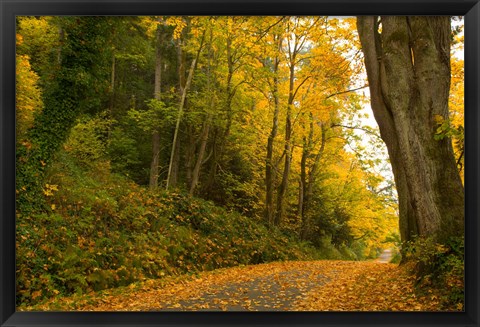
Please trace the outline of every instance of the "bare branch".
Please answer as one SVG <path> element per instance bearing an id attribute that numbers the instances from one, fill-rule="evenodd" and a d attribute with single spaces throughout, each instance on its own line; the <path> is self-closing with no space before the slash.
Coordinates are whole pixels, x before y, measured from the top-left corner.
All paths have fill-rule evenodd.
<path id="1" fill-rule="evenodd" d="M 338 92 L 329 95 L 324 99 L 327 99 L 334 96 L 351 92 L 355 92 L 355 91 L 369 87 L 369 85 L 368 84 L 364 84 L 366 85 L 357 88 L 346 90 Z"/>
<path id="2" fill-rule="evenodd" d="M 374 136 L 380 139 L 381 139 L 381 136 L 369 129 L 358 126 L 350 126 L 339 124 L 331 124 L 330 128 L 339 127 L 350 129 L 360 130 L 366 133 Z"/>

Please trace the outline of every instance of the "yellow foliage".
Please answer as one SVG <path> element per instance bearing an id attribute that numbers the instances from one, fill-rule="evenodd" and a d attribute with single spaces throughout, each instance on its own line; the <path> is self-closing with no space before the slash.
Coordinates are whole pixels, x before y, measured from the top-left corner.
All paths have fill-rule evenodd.
<path id="1" fill-rule="evenodd" d="M 464 128 L 464 61 L 452 56 L 451 59 L 451 78 L 449 102 L 449 111 L 451 123 L 455 129 Z M 463 140 L 460 142 L 454 140 L 453 144 L 456 160 L 458 161 L 463 154 Z M 464 180 L 464 169 L 461 169 L 460 173 L 462 181 Z"/>
<path id="2" fill-rule="evenodd" d="M 41 97 L 41 91 L 37 85 L 39 78 L 37 74 L 31 69 L 29 56 L 23 55 L 17 55 L 16 60 L 16 103 L 17 125 L 17 139 L 23 138 L 26 131 L 33 126 L 34 116 L 34 112 L 42 111 L 43 103 Z M 17 35 L 17 41 L 21 40 L 21 36 Z"/>
<path id="3" fill-rule="evenodd" d="M 165 21 L 166 24 L 170 26 L 174 26 L 175 27 L 173 35 L 174 39 L 179 39 L 181 36 L 182 32 L 187 25 L 186 21 L 185 20 L 182 16 L 169 16 Z"/>
<path id="4" fill-rule="evenodd" d="M 159 18 L 155 17 L 147 16 L 144 16 L 140 17 L 139 25 L 143 27 L 145 30 L 148 37 L 153 39 L 155 37 L 158 24 L 161 24 L 162 22 Z"/>
<path id="5" fill-rule="evenodd" d="M 45 184 L 45 186 L 43 190 L 44 195 L 47 196 L 53 196 L 55 191 L 58 191 L 58 185 L 49 184 Z M 54 209 L 54 207 L 51 208 Z"/>

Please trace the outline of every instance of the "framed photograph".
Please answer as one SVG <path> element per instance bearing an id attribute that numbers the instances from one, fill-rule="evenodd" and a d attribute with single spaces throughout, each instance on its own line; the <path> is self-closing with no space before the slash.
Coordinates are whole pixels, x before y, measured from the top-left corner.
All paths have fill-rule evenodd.
<path id="1" fill-rule="evenodd" d="M 408 1 L 224 1 L 214 0 L 88 1 L 0 0 L 1 68 L 0 237 L 0 326 L 195 326 L 202 325 L 327 326 L 384 325 L 389 326 L 479 326 L 478 160 L 479 54 L 480 7 L 477 1 L 432 0 Z"/>

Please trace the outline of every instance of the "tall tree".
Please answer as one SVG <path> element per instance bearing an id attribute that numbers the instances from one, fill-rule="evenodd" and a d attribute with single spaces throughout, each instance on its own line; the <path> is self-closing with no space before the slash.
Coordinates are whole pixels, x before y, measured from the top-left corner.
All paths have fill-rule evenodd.
<path id="1" fill-rule="evenodd" d="M 156 45 L 155 68 L 154 91 L 154 99 L 158 101 L 162 100 L 161 99 L 162 69 L 162 53 L 163 33 L 163 29 L 161 19 L 162 18 L 158 18 L 158 22 L 156 34 Z M 149 183 L 150 189 L 155 189 L 158 185 L 159 167 L 160 145 L 160 133 L 158 129 L 154 129 L 152 135 L 152 158 L 150 172 L 150 179 Z"/>
<path id="2" fill-rule="evenodd" d="M 439 240 L 451 235 L 462 234 L 464 224 L 464 191 L 456 165 L 451 142 L 448 138 L 438 140 L 434 138 L 439 118 L 448 121 L 449 116 L 448 103 L 450 83 L 450 42 L 451 36 L 450 17 L 360 16 L 356 21 L 365 61 L 370 90 L 373 113 L 380 129 L 381 136 L 387 147 L 398 193 L 401 235 L 403 241 L 411 240 L 413 236 L 433 236 Z"/>
<path id="3" fill-rule="evenodd" d="M 214 114 L 215 96 L 214 88 L 213 87 L 215 75 L 214 73 L 215 65 L 218 61 L 218 56 L 215 56 L 213 43 L 214 41 L 213 26 L 209 26 L 208 31 L 208 39 L 206 43 L 207 50 L 206 77 L 206 96 L 208 97 L 206 109 L 207 110 L 205 119 L 200 136 L 200 143 L 198 152 L 196 158 L 195 164 L 192 171 L 189 191 L 189 195 L 193 195 L 199 181 L 201 169 L 205 159 L 204 157 L 206 149 L 210 128 Z"/>
<path id="4" fill-rule="evenodd" d="M 227 17 L 215 17 L 215 33 L 216 47 L 219 54 L 221 63 L 217 63 L 216 72 L 216 82 L 218 85 L 218 107 L 215 114 L 216 118 L 216 122 L 212 126 L 212 135 L 211 158 L 209 164 L 208 178 L 203 185 L 203 190 L 207 193 L 214 196 L 219 191 L 218 187 L 219 181 L 218 175 L 219 169 L 229 158 L 225 153 L 228 147 L 231 138 L 232 125 L 235 124 L 234 118 L 236 113 L 243 108 L 234 105 L 236 97 L 245 81 L 245 74 L 246 66 L 250 64 L 250 57 L 255 50 L 251 46 L 255 44 L 251 41 L 257 36 L 251 31 L 252 25 L 252 20 L 248 17 L 243 17 L 227 16 Z"/>
<path id="5" fill-rule="evenodd" d="M 282 44 L 282 39 L 280 35 L 276 35 L 273 42 L 278 44 L 278 52 L 273 60 L 273 80 L 271 84 L 274 110 L 271 129 L 268 137 L 265 167 L 265 179 L 266 193 L 265 214 L 265 218 L 269 225 L 274 225 L 274 219 L 275 209 L 274 202 L 274 197 L 276 174 L 276 166 L 273 155 L 274 151 L 274 142 L 278 132 L 279 114 L 280 109 L 279 92 L 279 79 L 278 75 L 280 60 L 279 55 Z"/>
<path id="6" fill-rule="evenodd" d="M 285 197 L 287 192 L 290 173 L 292 160 L 292 117 L 295 98 L 299 89 L 304 83 L 308 77 L 296 85 L 297 78 L 296 74 L 299 62 L 301 61 L 300 55 L 304 52 L 307 45 L 309 28 L 305 29 L 305 20 L 299 17 L 292 17 L 287 20 L 287 36 L 285 40 L 285 52 L 287 60 L 289 74 L 288 81 L 288 99 L 286 109 L 284 144 L 284 164 L 282 178 L 278 188 L 276 213 L 274 221 L 275 225 L 280 225 L 282 221 L 285 211 Z"/>
<path id="7" fill-rule="evenodd" d="M 188 75 L 185 81 L 183 83 L 184 73 L 184 55 L 181 41 L 178 48 L 179 54 L 179 71 L 180 85 L 179 90 L 181 94 L 175 129 L 173 138 L 166 184 L 166 190 L 170 187 L 175 187 L 178 179 L 179 154 L 179 140 L 178 135 L 188 93 L 200 56 L 202 50 L 205 37 L 205 30 L 204 30 L 194 58 L 188 71 Z"/>
<path id="8" fill-rule="evenodd" d="M 315 143 L 313 138 L 314 134 L 314 118 L 312 113 L 310 113 L 309 118 L 310 119 L 308 136 L 304 136 L 303 141 L 303 147 L 300 170 L 299 202 L 298 207 L 299 215 L 301 218 L 301 228 L 300 235 L 303 240 L 307 233 L 309 225 L 309 211 L 313 193 L 313 189 L 319 167 L 319 163 L 325 149 L 326 137 L 326 130 L 325 123 L 320 121 L 318 124 L 321 130 L 321 135 L 320 146 L 316 154 L 313 154 Z M 313 157 L 313 161 L 311 165 L 310 171 L 307 172 L 307 162 L 310 157 Z"/>

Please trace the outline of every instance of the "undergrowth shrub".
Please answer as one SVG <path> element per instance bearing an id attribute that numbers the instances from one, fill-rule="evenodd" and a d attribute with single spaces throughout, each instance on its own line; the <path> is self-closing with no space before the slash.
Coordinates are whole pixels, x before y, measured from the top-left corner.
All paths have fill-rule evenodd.
<path id="1" fill-rule="evenodd" d="M 463 309 L 464 305 L 464 237 L 451 237 L 442 243 L 435 242 L 432 238 L 418 238 L 404 245 L 404 254 L 406 261 L 414 262 L 415 266 L 414 271 L 417 277 L 418 292 L 427 292 L 433 289 L 438 293 L 446 310 L 452 309 L 457 310 Z"/>

